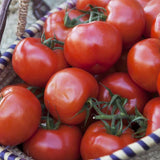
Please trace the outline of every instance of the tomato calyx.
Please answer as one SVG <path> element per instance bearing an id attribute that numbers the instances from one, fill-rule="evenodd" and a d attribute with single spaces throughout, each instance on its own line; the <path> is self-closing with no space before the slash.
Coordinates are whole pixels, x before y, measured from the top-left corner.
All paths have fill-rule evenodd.
<path id="1" fill-rule="evenodd" d="M 66 11 L 64 19 L 64 26 L 66 26 L 68 28 L 72 28 L 77 25 L 84 23 L 89 23 L 93 21 L 106 21 L 107 16 L 106 15 L 107 12 L 105 8 L 101 7 L 94 7 L 91 5 L 89 5 L 90 9 L 91 10 L 86 11 L 82 10 L 78 10 L 83 13 L 85 13 L 77 17 L 72 19 L 69 16 L 69 12 L 71 11 Z M 88 20 L 82 22 L 80 19 L 83 17 L 87 16 L 87 15 L 89 16 Z"/>
<path id="2" fill-rule="evenodd" d="M 50 38 L 46 39 L 44 32 L 41 37 L 41 43 L 46 46 L 53 50 L 59 49 L 63 49 L 64 42 L 57 40 L 56 36 L 55 36 L 52 38 Z"/>
<path id="3" fill-rule="evenodd" d="M 45 123 L 41 123 L 40 126 L 41 127 L 44 129 L 51 130 L 57 130 L 60 126 L 61 122 L 59 118 L 56 123 L 53 118 L 50 116 L 49 112 L 48 110 L 47 116 L 42 116 L 42 118 L 40 119 L 45 120 Z"/>
<path id="4" fill-rule="evenodd" d="M 119 136 L 120 135 L 127 129 L 130 127 L 131 128 L 134 130 L 134 135 L 132 135 L 136 138 L 139 138 L 144 136 L 146 131 L 147 125 L 147 120 L 138 110 L 136 106 L 135 109 L 135 113 L 131 115 L 126 112 L 125 106 L 128 100 L 127 99 L 120 96 L 112 93 L 110 89 L 105 86 L 104 86 L 109 92 L 111 99 L 109 102 L 99 102 L 98 100 L 94 99 L 94 100 L 96 104 L 94 105 L 93 106 L 97 114 L 98 115 L 93 116 L 93 119 L 97 120 L 101 120 L 103 122 L 107 132 L 108 133 Z M 110 111 L 110 114 L 104 113 L 101 110 L 101 109 L 106 108 L 107 106 L 107 110 Z M 127 125 L 125 124 L 125 128 L 123 127 L 127 120 Z M 108 122 L 109 120 L 109 124 Z M 125 119 L 125 122 L 124 121 Z"/>

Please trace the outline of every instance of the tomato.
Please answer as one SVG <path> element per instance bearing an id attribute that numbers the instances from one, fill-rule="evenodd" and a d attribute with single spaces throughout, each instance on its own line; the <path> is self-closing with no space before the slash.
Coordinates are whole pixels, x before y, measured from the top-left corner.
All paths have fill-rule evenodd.
<path id="1" fill-rule="evenodd" d="M 122 41 L 121 36 L 118 30 L 113 26 L 112 25 L 105 22 L 99 21 L 95 21 L 90 23 L 77 25 L 72 30 L 68 35 L 65 41 L 64 48 L 64 54 L 67 61 L 70 65 L 76 67 L 81 68 L 89 72 L 96 74 L 101 73 L 106 71 L 114 65 L 120 56 L 121 55 L 122 47 Z"/>
<path id="2" fill-rule="evenodd" d="M 156 17 L 160 12 L 160 4 L 159 0 L 150 0 L 144 8 L 145 17 L 146 21 L 146 25 L 144 33 L 144 36 L 148 38 L 150 37 L 151 29 L 153 21 L 157 18 Z"/>
<path id="3" fill-rule="evenodd" d="M 106 8 L 107 12 L 108 12 L 108 16 L 106 20 L 109 23 L 117 27 L 119 30 L 122 36 L 124 46 L 127 48 L 132 46 L 135 42 L 139 41 L 144 31 L 145 24 L 145 20 L 144 11 L 142 7 L 140 5 L 136 0 L 111 0 L 108 4 Z"/>
<path id="4" fill-rule="evenodd" d="M 109 102 L 111 98 L 109 92 L 104 86 L 110 89 L 113 94 L 117 94 L 121 96 L 122 97 L 127 98 L 128 100 L 127 104 L 125 106 L 126 111 L 130 114 L 134 114 L 135 112 L 135 107 L 137 107 L 140 112 L 142 112 L 144 107 L 144 106 L 148 100 L 148 94 L 136 84 L 134 83 L 127 73 L 119 72 L 115 72 L 105 77 L 101 82 L 99 87 L 99 91 L 98 100 L 102 101 L 106 101 Z M 102 109 L 105 111 L 106 111 L 106 109 Z M 103 87 L 102 85 L 102 84 L 104 85 Z"/>
<path id="5" fill-rule="evenodd" d="M 160 40 L 158 39 L 153 38 L 150 38 L 140 41 L 131 48 L 128 54 L 127 61 L 128 72 L 131 77 L 135 83 L 136 83 L 141 87 L 146 90 L 150 92 L 156 92 L 157 90 L 156 84 L 157 80 L 158 73 L 160 72 Z"/>
<path id="6" fill-rule="evenodd" d="M 8 146 L 14 146 L 24 142 L 25 141 L 32 136 L 37 129 L 39 125 L 41 117 L 41 106 L 39 101 L 38 100 L 30 91 L 23 87 L 19 86 L 10 86 L 3 89 L 0 93 L 1 97 L 0 104 L 0 144 Z"/>
<path id="7" fill-rule="evenodd" d="M 84 10 L 88 10 L 89 9 L 89 5 L 101 7 L 105 8 L 107 4 L 108 4 L 110 0 L 77 0 L 76 4 L 76 8 L 79 9 Z"/>
<path id="8" fill-rule="evenodd" d="M 150 0 L 137 0 L 143 8 L 146 6 L 149 1 L 152 1 Z"/>
<path id="9" fill-rule="evenodd" d="M 53 38 L 55 35 L 57 39 L 63 42 L 64 42 L 65 39 L 67 35 L 71 30 L 73 28 L 69 28 L 64 25 L 64 19 L 66 10 L 58 10 L 60 11 L 53 12 L 53 13 L 49 15 L 44 24 L 44 27 L 43 27 L 45 35 L 47 39 L 49 38 Z M 70 19 L 73 19 L 83 14 L 81 13 L 83 12 L 81 12 L 77 10 L 71 9 L 73 10 L 68 10 Z M 83 21 L 88 20 L 88 16 L 82 16 L 84 17 L 80 18 L 80 21 Z"/>
<path id="10" fill-rule="evenodd" d="M 12 59 L 12 63 L 14 71 L 17 73 L 20 78 L 30 85 L 42 87 L 44 87 L 51 76 L 54 73 L 59 70 L 68 66 L 62 51 L 54 51 L 52 50 L 48 47 L 42 44 L 39 38 L 26 38 L 19 42 L 14 51 Z"/>
<path id="11" fill-rule="evenodd" d="M 82 123 L 85 119 L 86 115 L 86 110 L 82 110 L 82 109 L 88 98 L 92 97 L 96 98 L 98 94 L 98 84 L 95 78 L 89 73 L 81 69 L 77 68 L 66 68 L 56 73 L 51 77 L 46 86 L 44 93 L 44 100 L 45 104 L 52 116 L 56 118 L 60 118 L 61 122 L 68 124 L 78 124 Z M 79 113 L 81 111 L 83 112 Z"/>
<path id="12" fill-rule="evenodd" d="M 153 21 L 151 29 L 151 36 L 152 38 L 156 38 L 160 39 L 160 13 L 155 17 L 157 18 Z"/>
<path id="13" fill-rule="evenodd" d="M 160 115 L 160 97 L 157 97 L 153 98 L 149 101 L 148 102 L 145 106 L 144 109 L 143 114 L 148 120 L 147 128 L 146 131 L 146 135 L 148 135 L 155 131 L 155 130 L 160 128 L 159 113 Z"/>
<path id="14" fill-rule="evenodd" d="M 73 126 L 61 125 L 60 128 L 56 129 L 57 130 L 51 129 L 45 129 L 39 128 L 37 132 L 27 141 L 23 144 L 23 149 L 26 154 L 32 157 L 37 160 L 78 160 L 80 157 L 80 145 L 82 134 L 79 128 L 75 126 Z"/>
<path id="15" fill-rule="evenodd" d="M 81 155 L 83 159 L 83 160 L 94 159 L 99 158 L 99 157 L 111 154 L 115 151 L 121 149 L 129 144 L 133 142 L 135 142 L 135 140 L 132 136 L 132 130 L 128 129 L 121 135 L 120 136 L 112 135 L 106 132 L 106 130 L 102 122 L 101 121 L 97 121 L 97 122 L 91 124 L 86 131 L 82 138 L 80 150 L 81 150 Z"/>

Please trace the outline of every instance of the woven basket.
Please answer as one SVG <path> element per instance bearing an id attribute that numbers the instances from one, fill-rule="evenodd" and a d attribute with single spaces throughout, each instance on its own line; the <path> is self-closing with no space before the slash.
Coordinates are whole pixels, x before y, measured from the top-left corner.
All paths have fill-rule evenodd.
<path id="1" fill-rule="evenodd" d="M 69 0 L 56 8 L 52 10 L 46 15 L 42 17 L 33 24 L 27 29 L 25 29 L 25 17 L 27 13 L 27 0 L 23 0 L 22 2 L 24 2 L 26 6 L 23 9 L 21 20 L 18 26 L 19 28 L 18 29 L 17 38 L 0 57 L 0 89 L 7 85 L 16 83 L 22 81 L 14 72 L 12 67 L 11 60 L 14 49 L 20 40 L 27 37 L 31 37 L 36 36 L 40 33 L 41 33 L 44 23 L 44 22 L 49 14 L 58 10 L 65 8 L 68 6 L 71 8 L 75 7 L 76 0 Z M 160 129 L 159 129 L 154 132 L 148 136 L 145 137 L 136 142 L 129 145 L 122 149 L 115 152 L 111 155 L 107 155 L 103 157 L 98 158 L 97 160 L 128 160 L 126 159 L 135 160 L 156 160 L 160 159 Z M 13 147 L 4 146 L 0 145 L 0 159 L 5 160 L 31 160 L 32 158 L 25 155 L 17 146 Z M 23 26 L 20 27 L 21 23 Z"/>

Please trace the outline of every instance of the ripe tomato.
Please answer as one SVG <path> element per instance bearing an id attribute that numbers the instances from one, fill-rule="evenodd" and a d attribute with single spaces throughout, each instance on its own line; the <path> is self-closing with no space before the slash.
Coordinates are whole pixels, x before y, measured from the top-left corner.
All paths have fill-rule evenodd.
<path id="1" fill-rule="evenodd" d="M 75 126 L 73 126 L 61 125 L 60 128 L 56 129 L 45 129 L 39 128 L 37 132 L 27 141 L 23 144 L 23 149 L 26 154 L 37 160 L 78 160 L 80 157 L 80 145 L 82 134 L 79 128 Z"/>
<path id="2" fill-rule="evenodd" d="M 109 23 L 117 27 L 119 30 L 122 36 L 124 46 L 128 48 L 140 39 L 144 31 L 145 24 L 145 20 L 144 11 L 142 7 L 140 5 L 136 0 L 111 0 L 108 4 L 106 8 L 107 12 L 108 12 L 108 16 L 106 20 Z"/>
<path id="3" fill-rule="evenodd" d="M 145 17 L 146 21 L 146 25 L 144 33 L 144 36 L 148 38 L 149 36 L 150 38 L 151 30 L 151 29 L 153 22 L 156 18 L 156 17 L 160 12 L 160 1 L 158 0 L 150 0 L 144 8 Z"/>
<path id="4" fill-rule="evenodd" d="M 76 4 L 76 8 L 79 9 L 84 10 L 88 10 L 89 6 L 89 5 L 101 7 L 105 8 L 107 4 L 108 4 L 110 0 L 77 0 Z"/>
<path id="5" fill-rule="evenodd" d="M 32 136 L 35 131 L 36 131 L 39 125 L 41 117 L 41 107 L 40 103 L 36 97 L 27 89 L 23 87 L 19 86 L 10 86 L 3 89 L 0 93 L 1 97 L 0 104 L 0 144 L 4 145 L 8 145 L 12 146 L 17 145 L 25 141 Z"/>
<path id="6" fill-rule="evenodd" d="M 156 18 L 153 22 L 151 29 L 151 36 L 152 38 L 156 38 L 160 39 L 160 12 L 156 17 Z"/>
<path id="7" fill-rule="evenodd" d="M 121 96 L 122 97 L 127 98 L 128 100 L 127 104 L 125 106 L 126 111 L 130 114 L 134 114 L 135 112 L 135 107 L 137 107 L 140 112 L 142 112 L 145 104 L 148 100 L 148 96 L 147 93 L 136 84 L 134 83 L 127 73 L 119 72 L 115 72 L 117 73 L 113 73 L 105 77 L 101 82 L 104 85 L 108 88 L 110 89 L 113 94 L 117 94 Z M 109 91 L 106 89 L 100 83 L 99 90 L 98 100 L 102 101 L 106 101 L 109 102 L 111 97 L 110 96 Z M 104 110 L 105 112 L 105 109 Z"/>
<path id="8" fill-rule="evenodd" d="M 145 106 L 144 109 L 143 114 L 148 120 L 147 128 L 146 131 L 146 135 L 148 135 L 155 131 L 156 129 L 160 128 L 159 113 L 160 115 L 160 97 L 155 97 L 157 98 L 153 98 L 149 101 L 148 102 Z"/>
<path id="9" fill-rule="evenodd" d="M 56 73 L 51 77 L 46 86 L 44 94 L 44 100 L 45 104 L 52 116 L 58 119 L 59 117 L 62 122 L 63 122 L 67 124 L 79 124 L 85 120 L 86 112 L 86 110 L 84 110 L 80 113 L 77 116 L 76 114 L 81 111 L 87 101 L 88 98 L 92 97 L 96 98 L 98 94 L 98 84 L 94 77 L 89 73 L 81 69 L 77 68 L 66 68 Z"/>
<path id="10" fill-rule="evenodd" d="M 49 38 L 53 38 L 55 35 L 57 39 L 63 42 L 64 42 L 65 39 L 67 35 L 71 30 L 73 28 L 69 28 L 64 25 L 64 19 L 66 10 L 58 10 L 60 11 L 53 12 L 53 13 L 49 15 L 44 24 L 44 27 L 43 27 L 45 35 L 47 39 Z M 70 19 L 73 19 L 83 14 L 81 13 L 83 12 L 81 12 L 77 10 L 71 9 L 73 10 L 68 10 Z M 84 17 L 80 18 L 80 21 L 84 21 L 89 19 L 88 18 L 87 16 L 82 16 Z"/>
<path id="11" fill-rule="evenodd" d="M 158 39 L 153 38 L 150 38 L 140 41 L 131 48 L 128 54 L 127 61 L 127 65 L 129 74 L 135 83 L 136 83 L 141 87 L 146 90 L 150 92 L 156 92 L 157 90 L 156 84 L 157 80 L 158 74 L 160 71 L 160 40 Z"/>
<path id="12" fill-rule="evenodd" d="M 64 46 L 64 54 L 67 61 L 71 66 L 78 67 L 95 74 L 104 72 L 108 70 L 117 61 L 121 54 L 122 48 L 122 41 L 121 36 L 118 30 L 113 26 L 112 25 L 105 22 L 99 21 L 95 21 L 90 23 L 77 25 L 78 26 L 74 27 L 67 37 Z"/>
<path id="13" fill-rule="evenodd" d="M 44 87 L 52 74 L 61 69 L 66 67 L 68 65 L 67 64 L 62 51 L 54 51 L 52 50 L 48 47 L 42 44 L 39 38 L 26 38 L 19 42 L 14 51 L 12 59 L 12 63 L 14 71 L 18 74 L 19 77 L 27 83 L 34 86 Z"/>
<path id="14" fill-rule="evenodd" d="M 82 138 L 80 150 L 81 150 L 81 155 L 83 159 L 83 160 L 94 159 L 99 158 L 99 157 L 111 154 L 115 151 L 121 149 L 129 144 L 133 142 L 135 142 L 135 140 L 132 136 L 132 130 L 128 129 L 121 135 L 119 136 L 108 134 L 102 122 L 101 121 L 97 121 L 97 122 L 92 123 L 88 128 L 84 134 Z"/>

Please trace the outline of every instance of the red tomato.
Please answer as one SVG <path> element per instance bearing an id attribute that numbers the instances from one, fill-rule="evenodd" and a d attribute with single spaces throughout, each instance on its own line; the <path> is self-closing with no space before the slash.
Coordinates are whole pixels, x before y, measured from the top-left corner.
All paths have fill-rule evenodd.
<path id="1" fill-rule="evenodd" d="M 44 87 L 51 76 L 52 74 L 61 69 L 66 67 L 67 65 L 62 51 L 54 51 L 52 50 L 48 47 L 42 44 L 39 38 L 26 38 L 19 42 L 14 51 L 12 59 L 12 63 L 14 71 L 18 74 L 19 77 L 27 83 L 34 86 Z"/>
<path id="2" fill-rule="evenodd" d="M 160 123 L 159 119 L 160 111 L 160 97 L 157 97 L 152 99 L 145 105 L 143 114 L 148 120 L 147 128 L 146 131 L 146 135 L 148 135 L 155 131 L 155 130 L 160 128 Z"/>
<path id="3" fill-rule="evenodd" d="M 23 149 L 26 154 L 32 157 L 37 160 L 78 160 L 80 157 L 80 145 L 82 134 L 78 127 L 74 126 L 61 125 L 60 128 L 56 129 L 57 130 L 51 129 L 49 130 L 40 128 L 30 139 L 23 144 Z"/>
<path id="4" fill-rule="evenodd" d="M 119 30 L 122 36 L 123 42 L 125 47 L 131 47 L 131 45 L 132 45 L 140 39 L 144 31 L 145 24 L 145 20 L 144 11 L 142 7 L 140 5 L 136 0 L 111 0 L 108 4 L 106 8 L 108 12 L 108 16 L 106 20 L 109 23 L 117 27 Z"/>
<path id="5" fill-rule="evenodd" d="M 105 8 L 107 4 L 108 4 L 110 0 L 77 0 L 76 4 L 76 8 L 79 9 L 84 10 L 88 10 L 89 9 L 89 5 L 101 7 Z"/>
<path id="6" fill-rule="evenodd" d="M 85 133 L 82 138 L 81 145 L 80 150 L 81 148 L 81 155 L 83 159 L 83 160 L 94 159 L 99 158 L 99 157 L 111 154 L 115 151 L 121 149 L 129 144 L 133 142 L 135 142 L 135 140 L 132 136 L 133 131 L 129 129 L 121 135 L 119 136 L 108 134 L 102 122 L 100 121 L 96 121 L 98 122 L 93 123 L 90 125 Z"/>
<path id="7" fill-rule="evenodd" d="M 85 71 L 81 69 L 77 68 L 66 68 L 54 74 L 50 79 L 46 86 L 44 94 L 44 100 L 45 104 L 52 116 L 56 118 L 60 118 L 61 121 L 67 124 L 79 124 L 85 120 L 86 112 L 86 110 L 85 110 L 77 115 L 76 114 L 80 111 L 81 111 L 88 98 L 93 97 L 97 98 L 98 92 L 98 84 L 94 77 L 92 75 Z"/>
<path id="8" fill-rule="evenodd" d="M 135 83 L 136 83 L 141 87 L 146 90 L 150 92 L 156 92 L 157 90 L 156 83 L 158 74 L 160 71 L 160 40 L 158 39 L 153 38 L 150 38 L 140 41 L 131 48 L 128 54 L 127 61 L 128 70 L 129 74 Z"/>
<path id="9" fill-rule="evenodd" d="M 156 18 L 156 17 L 160 12 L 160 1 L 158 0 L 150 0 L 144 8 L 146 22 L 145 33 L 144 31 L 144 36 L 148 38 L 149 36 L 150 38 L 151 29 L 153 22 Z"/>
<path id="10" fill-rule="evenodd" d="M 117 94 L 121 96 L 122 97 L 127 98 L 128 100 L 127 104 L 125 106 L 126 111 L 130 114 L 134 114 L 135 112 L 135 107 L 137 107 L 140 112 L 142 112 L 145 104 L 148 100 L 148 96 L 147 93 L 136 84 L 134 83 L 127 73 L 119 72 L 115 72 L 117 73 L 113 73 L 105 77 L 101 82 L 104 85 L 108 88 L 110 89 L 113 94 Z M 106 101 L 109 102 L 111 98 L 108 90 L 106 89 L 100 83 L 99 89 L 99 93 L 98 100 L 102 101 Z M 106 109 L 103 110 L 106 111 Z"/>
<path id="11" fill-rule="evenodd" d="M 151 36 L 152 38 L 156 38 L 160 39 L 160 12 L 156 17 L 156 18 L 153 22 L 151 29 Z"/>
<path id="12" fill-rule="evenodd" d="M 11 86 L 5 88 L 7 89 L 3 89 L 0 93 L 2 99 L 0 101 L 0 144 L 8 146 L 8 145 L 13 146 L 17 145 L 25 141 L 33 135 L 33 134 L 37 129 L 39 125 L 41 117 L 41 106 L 39 101 L 38 100 L 30 91 L 23 87 L 19 86 Z"/>
<path id="13" fill-rule="evenodd" d="M 53 38 L 55 35 L 57 39 L 64 42 L 65 39 L 67 35 L 71 30 L 73 28 L 69 28 L 64 25 L 64 19 L 66 10 L 61 10 L 54 12 L 51 14 L 49 16 L 46 20 L 44 26 L 44 32 L 47 39 L 49 38 Z M 77 10 L 71 9 L 73 10 L 68 10 L 70 19 L 76 18 L 77 17 L 83 14 L 81 13 L 83 12 L 81 12 Z M 82 21 L 88 20 L 88 18 L 89 17 L 85 16 L 80 19 Z"/>
<path id="14" fill-rule="evenodd" d="M 119 32 L 115 27 L 110 24 L 105 23 L 107 22 L 97 21 L 95 21 L 90 23 L 77 25 L 68 35 L 65 42 L 64 47 L 64 54 L 67 61 L 71 66 L 78 67 L 88 71 L 95 74 L 101 73 L 106 71 L 113 66 L 120 56 L 121 55 L 122 47 L 122 40 Z"/>

